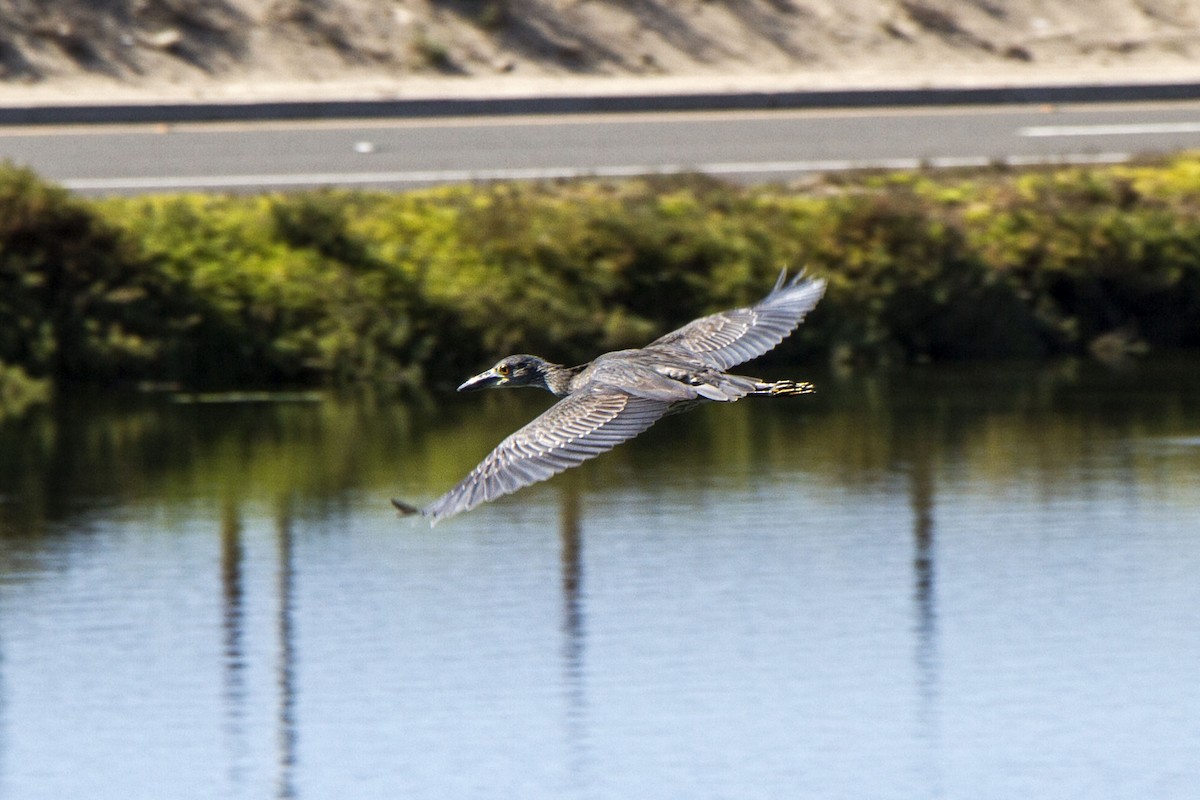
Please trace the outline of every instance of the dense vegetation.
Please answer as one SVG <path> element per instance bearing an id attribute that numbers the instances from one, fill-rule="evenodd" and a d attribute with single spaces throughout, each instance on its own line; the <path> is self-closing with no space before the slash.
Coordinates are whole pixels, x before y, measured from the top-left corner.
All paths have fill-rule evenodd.
<path id="1" fill-rule="evenodd" d="M 806 268 L 831 280 L 828 297 L 778 356 L 872 362 L 1200 347 L 1200 157 L 1184 156 L 1163 164 L 1008 172 L 885 174 L 824 179 L 801 189 L 739 188 L 696 177 L 444 188 L 392 194 L 332 191 L 252 196 L 166 196 L 95 200 L 81 199 L 14 167 L 0 169 L 0 384 L 89 381 L 242 387 L 361 382 L 411 387 L 455 381 L 502 353 L 530 350 L 567 363 L 582 361 L 605 349 L 638 345 L 699 313 L 757 299 L 783 265 Z"/>

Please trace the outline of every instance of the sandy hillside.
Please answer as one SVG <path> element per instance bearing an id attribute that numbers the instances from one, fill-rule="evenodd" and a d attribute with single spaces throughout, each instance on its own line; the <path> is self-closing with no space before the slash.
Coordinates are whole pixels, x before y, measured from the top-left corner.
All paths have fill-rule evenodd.
<path id="1" fill-rule="evenodd" d="M 568 85 L 629 85 L 613 78 L 639 78 L 642 85 L 713 86 L 715 81 L 750 83 L 786 79 L 800 85 L 919 83 L 1012 83 L 1069 80 L 1200 80 L 1200 2 L 1193 0 L 481 0 L 0 0 L 0 101 L 159 97 L 180 98 L 324 95 L 382 96 L 438 92 L 513 91 Z"/>

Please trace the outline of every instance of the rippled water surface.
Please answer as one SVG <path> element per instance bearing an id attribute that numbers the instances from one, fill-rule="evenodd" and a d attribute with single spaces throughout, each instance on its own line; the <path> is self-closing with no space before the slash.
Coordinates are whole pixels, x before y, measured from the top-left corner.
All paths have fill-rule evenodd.
<path id="1" fill-rule="evenodd" d="M 77 398 L 0 426 L 0 796 L 15 798 L 1048 798 L 1195 798 L 1200 772 L 1200 362 L 1148 363 L 1115 373 L 1088 366 L 923 369 L 873 378 L 820 377 L 817 396 L 716 405 L 666 420 L 638 440 L 554 480 L 433 529 L 393 516 L 387 498 L 429 499 L 453 483 L 502 437 L 547 404 L 549 397 L 513 392 L 437 399 L 442 409 L 326 398 Z"/>

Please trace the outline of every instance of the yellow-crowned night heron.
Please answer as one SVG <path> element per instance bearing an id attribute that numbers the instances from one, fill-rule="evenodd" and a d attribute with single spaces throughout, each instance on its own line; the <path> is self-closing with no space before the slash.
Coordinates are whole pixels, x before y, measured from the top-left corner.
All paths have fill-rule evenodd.
<path id="1" fill-rule="evenodd" d="M 393 499 L 393 505 L 403 514 L 422 514 L 433 523 L 551 477 L 642 433 L 663 416 L 705 401 L 731 402 L 748 395 L 798 395 L 812 391 L 811 384 L 786 380 L 769 382 L 724 371 L 767 352 L 789 336 L 824 294 L 825 282 L 798 276 L 788 282 L 785 271 L 767 296 L 757 304 L 699 318 L 642 348 L 609 352 L 582 366 L 564 367 L 531 355 L 511 355 L 457 387 L 459 391 L 498 387 L 534 386 L 546 389 L 561 399 L 538 417 L 503 441 L 453 489 L 421 509 Z"/>

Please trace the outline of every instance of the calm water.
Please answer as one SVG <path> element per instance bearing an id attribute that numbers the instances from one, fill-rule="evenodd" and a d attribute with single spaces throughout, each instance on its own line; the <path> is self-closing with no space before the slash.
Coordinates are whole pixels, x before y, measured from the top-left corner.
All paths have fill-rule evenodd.
<path id="1" fill-rule="evenodd" d="M 387 498 L 428 499 L 449 486 L 500 438 L 547 403 L 547 397 L 518 392 L 450 398 L 444 410 L 300 397 L 271 402 L 179 402 L 179 398 L 78 399 L 0 427 L 0 796 L 7 798 L 1048 798 L 1195 798 L 1200 774 L 1200 362 L 1144 364 L 1119 374 L 1084 366 L 929 369 L 870 379 L 821 378 L 816 396 L 711 407 L 665 421 L 639 440 L 555 480 L 431 530 L 392 515 Z"/>

